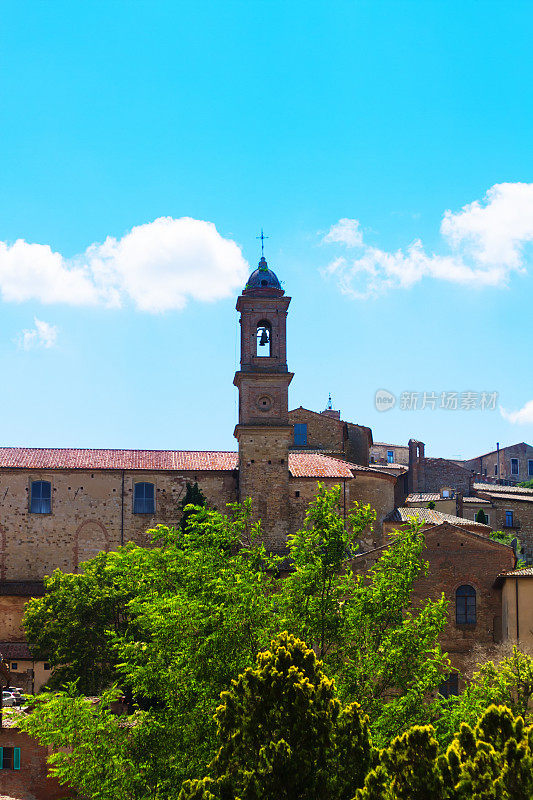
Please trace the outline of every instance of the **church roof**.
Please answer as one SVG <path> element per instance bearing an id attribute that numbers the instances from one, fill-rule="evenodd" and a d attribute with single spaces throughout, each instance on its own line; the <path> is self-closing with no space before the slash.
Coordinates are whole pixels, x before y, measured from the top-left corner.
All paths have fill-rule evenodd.
<path id="1" fill-rule="evenodd" d="M 251 274 L 243 291 L 243 294 L 270 294 L 280 295 L 284 294 L 280 283 L 275 273 L 269 268 L 265 258 L 262 256 L 256 269 Z"/>
<path id="2" fill-rule="evenodd" d="M 29 448 L 5 447 L 0 449 L 0 469 L 30 469 L 34 470 L 79 469 L 170 471 L 232 471 L 238 468 L 238 453 L 230 451 L 193 451 L 53 448 Z M 289 453 L 289 471 L 293 477 L 330 478 L 353 478 L 352 470 L 354 466 L 338 459 L 313 453 Z"/>

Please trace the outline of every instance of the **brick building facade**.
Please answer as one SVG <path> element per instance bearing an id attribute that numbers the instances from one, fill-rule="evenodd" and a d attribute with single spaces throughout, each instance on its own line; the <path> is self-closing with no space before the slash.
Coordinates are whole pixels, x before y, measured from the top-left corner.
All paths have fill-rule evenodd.
<path id="1" fill-rule="evenodd" d="M 52 752 L 51 748 L 39 744 L 36 740 L 17 729 L 16 719 L 5 716 L 0 732 L 0 745 L 3 757 L 0 772 L 0 796 L 7 796 L 23 800 L 34 798 L 38 800 L 66 800 L 75 795 L 48 774 L 47 758 Z"/>

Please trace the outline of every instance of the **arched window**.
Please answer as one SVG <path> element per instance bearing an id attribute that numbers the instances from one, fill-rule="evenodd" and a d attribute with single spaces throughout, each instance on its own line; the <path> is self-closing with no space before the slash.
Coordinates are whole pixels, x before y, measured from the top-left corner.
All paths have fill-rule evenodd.
<path id="1" fill-rule="evenodd" d="M 470 585 L 461 585 L 456 591 L 456 623 L 460 625 L 471 624 L 476 624 L 476 590 Z"/>
<path id="2" fill-rule="evenodd" d="M 43 514 L 51 514 L 51 483 L 48 481 L 33 481 L 31 484 L 30 509 L 30 513 Z"/>
<path id="3" fill-rule="evenodd" d="M 257 324 L 256 339 L 257 343 L 256 348 L 256 356 L 271 357 L 271 341 L 272 335 L 270 323 L 266 320 L 262 320 Z"/>
<path id="4" fill-rule="evenodd" d="M 134 484 L 134 499 L 133 514 L 155 514 L 155 501 L 154 484 L 146 482 L 142 482 Z"/>

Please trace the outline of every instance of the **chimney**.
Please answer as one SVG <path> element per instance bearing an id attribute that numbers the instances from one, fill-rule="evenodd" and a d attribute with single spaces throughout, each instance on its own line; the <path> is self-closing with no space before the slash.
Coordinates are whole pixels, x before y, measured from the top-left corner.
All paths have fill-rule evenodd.
<path id="1" fill-rule="evenodd" d="M 419 491 L 426 491 L 425 470 L 425 446 L 423 442 L 418 442 L 418 477 Z"/>
<path id="2" fill-rule="evenodd" d="M 408 443 L 409 453 L 409 475 L 408 484 L 410 493 L 419 491 L 418 478 L 417 440 L 410 439 Z"/>
<path id="3" fill-rule="evenodd" d="M 456 493 L 456 517 L 463 517 L 464 510 L 463 499 L 463 494 L 459 489 Z"/>

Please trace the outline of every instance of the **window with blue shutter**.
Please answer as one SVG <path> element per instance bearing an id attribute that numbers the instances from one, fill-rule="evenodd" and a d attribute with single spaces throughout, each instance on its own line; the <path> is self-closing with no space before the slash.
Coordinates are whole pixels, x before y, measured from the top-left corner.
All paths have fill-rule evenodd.
<path id="1" fill-rule="evenodd" d="M 134 501 L 133 514 L 155 514 L 155 497 L 154 484 L 146 482 L 142 482 L 134 484 Z"/>
<path id="2" fill-rule="evenodd" d="M 48 481 L 33 481 L 31 484 L 30 511 L 31 513 L 40 514 L 51 514 L 51 483 Z"/>
<path id="3" fill-rule="evenodd" d="M 295 423 L 294 428 L 294 446 L 307 446 L 307 423 Z"/>
<path id="4" fill-rule="evenodd" d="M 511 510 L 506 510 L 505 513 L 505 526 L 508 527 L 513 527 L 513 520 L 514 522 L 513 515 L 513 511 Z"/>
<path id="5" fill-rule="evenodd" d="M 21 748 L 15 747 L 0 747 L 0 770 L 21 770 Z"/>

